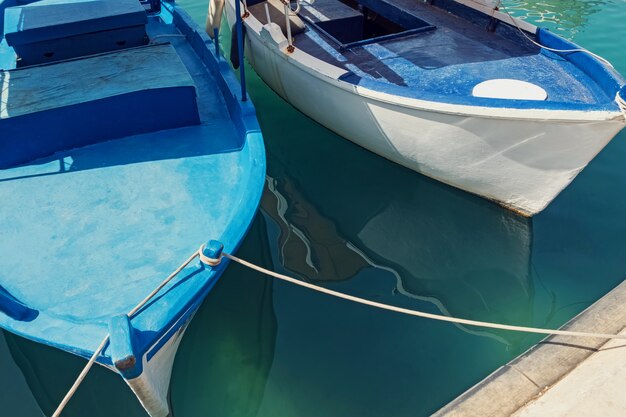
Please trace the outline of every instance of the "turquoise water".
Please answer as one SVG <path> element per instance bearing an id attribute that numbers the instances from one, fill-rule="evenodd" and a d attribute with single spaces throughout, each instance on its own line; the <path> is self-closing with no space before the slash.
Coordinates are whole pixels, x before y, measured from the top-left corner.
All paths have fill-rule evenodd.
<path id="1" fill-rule="evenodd" d="M 410 308 L 470 318 L 534 326 L 558 327 L 622 281 L 626 274 L 626 134 L 621 133 L 545 211 L 531 221 L 516 216 L 488 202 L 440 184 L 384 160 L 331 133 L 282 101 L 248 68 L 248 84 L 265 135 L 268 154 L 268 178 L 262 208 L 239 255 L 272 269 L 352 294 Z M 536 336 L 461 327 L 377 311 L 295 288 L 232 265 L 198 312 L 183 341 L 174 368 L 171 396 L 175 417 L 193 417 L 426 416 L 538 341 Z M 0 416 L 49 416 L 83 365 L 83 360 L 5 333 L 6 344 L 0 339 Z M 626 56 L 623 45 L 626 34 L 626 4 L 622 1 L 544 0 L 540 1 L 509 1 L 513 13 L 547 25 L 610 60 L 626 74 Z M 100 368 L 93 370 L 68 407 L 65 416 L 146 416 L 119 376 Z M 206 1 L 181 1 L 199 22 L 204 20 Z"/>

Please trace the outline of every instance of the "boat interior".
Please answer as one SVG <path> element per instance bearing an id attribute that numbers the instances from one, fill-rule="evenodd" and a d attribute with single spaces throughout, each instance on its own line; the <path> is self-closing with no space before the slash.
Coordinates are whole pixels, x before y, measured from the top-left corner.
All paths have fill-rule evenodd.
<path id="1" fill-rule="evenodd" d="M 134 0 L 57 1 L 47 0 L 23 4 L 14 0 L 0 0 L 0 16 L 4 15 L 0 78 L 0 194 L 4 200 L 0 220 L 0 321 L 8 321 L 15 332 L 63 346 L 85 347 L 83 342 L 100 340 L 110 317 L 127 312 L 144 297 L 208 237 L 222 237 L 237 212 L 206 184 L 229 184 L 228 202 L 246 199 L 249 153 L 241 151 L 247 135 L 237 127 L 218 81 L 194 48 L 193 38 L 206 54 L 207 37 L 192 29 L 196 26 L 175 24 L 175 19 L 191 19 L 176 13 L 151 14 L 151 3 Z M 180 275 L 160 298 L 179 307 L 202 287 L 199 281 L 184 285 L 197 271 L 197 266 Z M 163 327 L 168 316 L 162 311 L 161 315 L 137 319 L 133 324 L 145 337 Z M 80 324 L 80 332 L 66 329 Z"/>
<path id="2" fill-rule="evenodd" d="M 341 78 L 356 85 L 368 80 L 380 82 L 376 86 L 377 90 L 410 97 L 449 101 L 453 98 L 476 98 L 474 87 L 491 80 L 513 79 L 529 83 L 521 86 L 542 89 L 545 93 L 533 99 L 554 102 L 587 104 L 612 103 L 617 86 L 613 82 L 608 89 L 604 72 L 588 64 L 589 58 L 579 53 L 563 57 L 538 47 L 529 41 L 525 36 L 556 48 L 572 49 L 573 44 L 559 45 L 561 40 L 546 31 L 541 39 L 537 36 L 490 17 L 453 0 L 303 0 L 298 16 L 302 23 L 292 25 L 295 48 L 349 72 Z M 267 20 L 264 9 L 253 0 L 249 2 L 250 12 L 264 24 Z M 276 7 L 277 0 L 265 2 Z M 284 17 L 277 22 L 284 28 Z M 521 90 L 520 100 L 526 95 Z"/>

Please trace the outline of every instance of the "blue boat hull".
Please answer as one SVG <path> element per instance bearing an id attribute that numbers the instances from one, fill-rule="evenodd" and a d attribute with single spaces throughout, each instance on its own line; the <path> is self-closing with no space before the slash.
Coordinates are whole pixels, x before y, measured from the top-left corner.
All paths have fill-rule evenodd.
<path id="1" fill-rule="evenodd" d="M 3 38 L 0 62 L 5 106 L 0 109 L 0 147 L 4 147 L 0 170 L 0 197 L 3 201 L 0 231 L 0 326 L 21 336 L 89 359 L 107 333 L 111 339 L 96 362 L 120 373 L 152 417 L 169 414 L 167 396 L 173 360 L 187 325 L 228 264 L 227 260 L 212 268 L 198 262 L 189 264 L 143 308 L 129 319 L 127 313 L 202 244 L 212 238 L 223 242 L 225 251 L 234 253 L 246 234 L 258 208 L 265 176 L 265 158 L 263 140 L 252 103 L 240 100 L 240 85 L 224 59 L 215 55 L 213 43 L 182 9 L 172 3 L 164 3 L 160 14 L 147 16 L 146 32 L 152 44 L 88 56 L 23 67 Z M 28 101 L 29 88 L 42 99 L 35 102 Z M 103 70 L 102 78 L 93 74 Z"/>

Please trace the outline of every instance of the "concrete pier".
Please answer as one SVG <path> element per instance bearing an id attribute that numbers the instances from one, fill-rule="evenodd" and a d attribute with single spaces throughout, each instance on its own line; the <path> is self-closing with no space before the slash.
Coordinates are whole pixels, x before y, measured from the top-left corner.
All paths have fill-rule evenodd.
<path id="1" fill-rule="evenodd" d="M 571 372 L 542 395 L 524 406 L 513 415 L 516 417 L 588 417 L 592 416 L 615 417 L 622 417 L 626 415 L 626 340 L 613 340 L 604 345 L 598 352 L 594 353 Z M 621 333 L 626 335 L 626 330 Z"/>
<path id="2" fill-rule="evenodd" d="M 541 417 L 584 416 L 623 417 L 626 413 L 626 340 L 609 341 L 595 338 L 580 338 L 557 336 L 550 336 L 495 372 L 434 414 L 437 417 Z M 613 290 L 563 326 L 564 330 L 615 334 L 626 331 L 626 280 Z"/>

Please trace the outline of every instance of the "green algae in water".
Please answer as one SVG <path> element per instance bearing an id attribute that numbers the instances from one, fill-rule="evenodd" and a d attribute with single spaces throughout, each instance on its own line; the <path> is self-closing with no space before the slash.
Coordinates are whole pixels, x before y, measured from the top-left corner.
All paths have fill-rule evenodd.
<path id="1" fill-rule="evenodd" d="M 556 328 L 623 281 L 626 270 L 626 193 L 626 172 L 622 169 L 626 156 L 626 134 L 620 134 L 543 213 L 529 221 L 485 201 L 436 182 L 391 163 L 344 140 L 302 115 L 273 93 L 247 65 L 249 90 L 256 106 L 268 150 L 268 180 L 260 212 L 239 254 L 268 268 L 355 295 L 405 307 L 475 319 Z M 219 416 L 299 417 L 318 416 L 427 416 L 537 341 L 538 336 L 450 325 L 374 310 L 277 282 L 232 264 L 196 315 L 183 340 L 175 364 L 171 389 L 174 417 Z M 5 333 L 8 348 L 0 352 L 0 382 L 19 391 L 9 399 L 5 390 L 0 391 L 0 416 L 41 416 L 40 410 L 49 415 L 79 372 L 84 360 Z M 626 58 L 617 39 L 625 39 L 626 4 L 620 1 L 510 1 L 511 11 L 532 21 L 543 20 L 566 36 L 611 60 L 618 70 L 626 74 Z M 68 407 L 66 416 L 146 416 L 136 399 L 118 376 L 99 367 L 93 370 Z M 202 25 L 206 8 L 205 1 L 187 0 L 181 2 Z"/>

